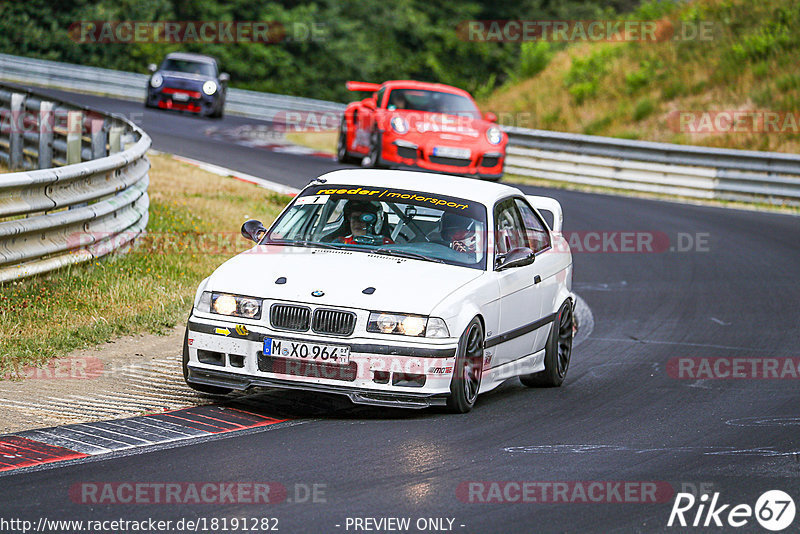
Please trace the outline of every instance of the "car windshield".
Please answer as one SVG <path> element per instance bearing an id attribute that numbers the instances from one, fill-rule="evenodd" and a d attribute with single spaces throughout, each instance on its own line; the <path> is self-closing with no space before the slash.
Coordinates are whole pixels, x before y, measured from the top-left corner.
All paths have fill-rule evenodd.
<path id="1" fill-rule="evenodd" d="M 473 201 L 425 192 L 370 186 L 338 185 L 323 184 L 310 187 L 303 191 L 273 225 L 261 243 L 346 249 L 449 264 L 479 269 L 486 269 L 486 210 L 484 206 Z"/>
<path id="2" fill-rule="evenodd" d="M 392 89 L 387 102 L 387 109 L 392 110 L 399 109 L 447 114 L 480 118 L 480 113 L 473 102 L 465 96 L 443 92 L 426 90 L 408 89 Z"/>
<path id="3" fill-rule="evenodd" d="M 211 77 L 216 76 L 215 67 L 210 63 L 187 60 L 169 58 L 164 60 L 160 70 L 196 74 Z"/>

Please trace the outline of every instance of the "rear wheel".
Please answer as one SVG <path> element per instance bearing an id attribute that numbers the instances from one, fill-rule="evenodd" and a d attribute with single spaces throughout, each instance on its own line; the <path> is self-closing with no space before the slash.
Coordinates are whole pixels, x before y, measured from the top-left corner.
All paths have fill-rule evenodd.
<path id="1" fill-rule="evenodd" d="M 337 144 L 337 160 L 341 163 L 354 163 L 358 161 L 357 159 L 349 155 L 347 149 L 347 123 L 345 118 L 343 116 L 340 126 Z"/>
<path id="2" fill-rule="evenodd" d="M 450 389 L 451 393 L 447 400 L 447 409 L 454 413 L 468 413 L 472 408 L 476 400 L 482 376 L 484 336 L 482 324 L 476 316 L 469 324 L 461 337 L 458 347 L 454 371 Z"/>
<path id="3" fill-rule="evenodd" d="M 382 135 L 377 129 L 372 132 L 370 139 L 370 148 L 366 167 L 367 166 L 371 168 L 384 168 L 385 166 L 382 161 L 381 157 L 382 153 Z"/>
<path id="4" fill-rule="evenodd" d="M 196 391 L 207 394 L 216 395 L 225 395 L 231 392 L 232 389 L 193 383 L 188 381 L 188 364 L 189 360 L 188 337 L 188 326 L 185 332 L 185 334 L 183 345 L 183 349 L 182 364 L 184 380 L 188 386 Z"/>
<path id="5" fill-rule="evenodd" d="M 520 376 L 521 383 L 529 387 L 557 387 L 561 386 L 565 378 L 570 362 L 574 331 L 573 326 L 574 322 L 572 305 L 570 301 L 566 301 L 561 307 L 551 328 L 550 336 L 545 349 L 545 369 L 540 372 Z"/>

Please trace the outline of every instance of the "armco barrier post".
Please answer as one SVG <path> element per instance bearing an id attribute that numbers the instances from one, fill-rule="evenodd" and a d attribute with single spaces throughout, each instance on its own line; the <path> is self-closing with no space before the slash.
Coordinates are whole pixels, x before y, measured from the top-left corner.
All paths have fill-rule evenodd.
<path id="1" fill-rule="evenodd" d="M 116 153 L 121 151 L 121 137 L 123 132 L 123 128 L 119 126 L 112 126 L 109 133 L 109 149 L 111 154 Z"/>
<path id="2" fill-rule="evenodd" d="M 52 102 L 42 101 L 40 105 L 39 118 L 39 136 L 38 159 L 38 169 L 44 169 L 52 167 L 53 148 L 54 106 Z"/>
<path id="3" fill-rule="evenodd" d="M 98 159 L 106 156 L 107 154 L 106 148 L 107 138 L 107 134 L 108 132 L 103 119 L 91 119 L 91 145 L 92 159 Z"/>
<path id="4" fill-rule="evenodd" d="M 23 162 L 24 105 L 25 103 L 25 94 L 13 93 L 11 96 L 10 110 L 11 122 L 9 133 L 9 166 L 10 170 L 18 170 L 22 168 Z"/>
<path id="5" fill-rule="evenodd" d="M 73 164 L 80 163 L 81 159 L 81 140 L 82 134 L 83 116 L 80 111 L 68 111 L 67 130 L 67 152 L 66 156 L 68 165 Z"/>

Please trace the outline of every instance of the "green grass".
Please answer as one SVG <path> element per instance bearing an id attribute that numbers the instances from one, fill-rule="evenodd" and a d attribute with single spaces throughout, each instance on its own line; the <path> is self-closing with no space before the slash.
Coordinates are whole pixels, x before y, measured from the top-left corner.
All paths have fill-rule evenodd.
<path id="1" fill-rule="evenodd" d="M 22 366 L 43 364 L 52 358 L 64 355 L 74 350 L 102 343 L 121 335 L 144 332 L 163 333 L 185 320 L 189 313 L 197 284 L 223 261 L 252 244 L 239 236 L 239 227 L 246 218 L 258 218 L 266 223 L 270 222 L 289 199 L 252 185 L 214 175 L 163 156 L 155 156 L 151 158 L 150 213 L 148 235 L 139 240 L 138 246 L 126 254 L 119 254 L 87 264 L 75 265 L 54 273 L 0 285 L 0 377 L 17 376 Z"/>

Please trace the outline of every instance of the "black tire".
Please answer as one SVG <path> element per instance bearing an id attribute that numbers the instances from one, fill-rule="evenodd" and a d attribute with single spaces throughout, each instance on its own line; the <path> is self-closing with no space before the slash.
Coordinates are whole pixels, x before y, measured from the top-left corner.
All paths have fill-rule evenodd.
<path id="1" fill-rule="evenodd" d="M 573 309 L 570 301 L 566 301 L 561 307 L 552 326 L 545 350 L 545 369 L 539 372 L 520 376 L 520 380 L 526 387 L 558 387 L 562 385 L 569 367 L 574 333 L 573 326 Z"/>
<path id="2" fill-rule="evenodd" d="M 188 364 L 189 360 L 188 339 L 188 326 L 184 337 L 182 357 L 182 367 L 184 380 L 188 387 L 194 390 L 205 394 L 216 395 L 225 395 L 231 392 L 231 389 L 192 383 L 188 381 Z"/>
<path id="3" fill-rule="evenodd" d="M 475 316 L 469 324 L 460 338 L 454 370 L 450 388 L 451 393 L 447 400 L 447 410 L 453 413 L 466 413 L 470 411 L 475 403 L 480 385 L 483 365 L 484 332 L 481 321 Z"/>
<path id="4" fill-rule="evenodd" d="M 339 135 L 337 142 L 337 161 L 341 163 L 354 163 L 358 161 L 358 159 L 350 156 L 347 150 L 346 140 L 347 138 L 347 125 L 346 120 L 343 116 L 340 126 Z"/>
<path id="5" fill-rule="evenodd" d="M 375 169 L 386 168 L 381 158 L 382 150 L 382 134 L 376 129 L 372 131 L 370 138 L 370 148 L 368 156 L 369 162 L 368 167 Z"/>

